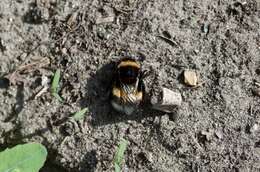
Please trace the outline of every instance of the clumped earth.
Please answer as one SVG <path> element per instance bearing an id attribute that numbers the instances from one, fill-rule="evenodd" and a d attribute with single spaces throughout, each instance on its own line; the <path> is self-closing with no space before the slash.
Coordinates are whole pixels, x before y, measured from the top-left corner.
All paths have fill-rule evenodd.
<path id="1" fill-rule="evenodd" d="M 160 1 L 140 0 L 95 0 L 91 1 L 77 0 L 0 0 L 0 150 L 22 143 L 35 141 L 44 144 L 48 150 L 48 159 L 42 171 L 113 171 L 113 159 L 119 141 L 123 138 L 129 141 L 124 160 L 123 171 L 260 171 L 260 97 L 255 90 L 260 88 L 260 3 L 255 0 L 234 1 L 214 0 L 164 0 Z M 147 93 L 152 92 L 154 85 L 180 91 L 184 102 L 174 113 L 170 114 L 144 109 L 131 116 L 126 116 L 113 111 L 109 104 L 109 93 L 113 67 L 113 63 L 124 56 L 131 56 L 142 60 L 143 68 L 151 73 L 144 81 Z M 49 90 L 52 77 L 56 69 L 61 69 L 62 75 L 59 92 L 64 101 L 60 102 L 51 95 Z M 195 70 L 199 77 L 199 86 L 194 88 L 186 86 L 183 82 L 183 70 Z M 87 106 L 88 112 L 83 120 L 79 121 L 69 118 L 72 114 Z"/>

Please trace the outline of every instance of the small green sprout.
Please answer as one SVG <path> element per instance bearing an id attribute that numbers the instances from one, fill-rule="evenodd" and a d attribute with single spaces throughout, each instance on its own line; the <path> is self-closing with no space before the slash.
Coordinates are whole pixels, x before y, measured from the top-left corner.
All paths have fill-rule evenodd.
<path id="1" fill-rule="evenodd" d="M 88 112 L 88 108 L 83 108 L 83 109 L 75 113 L 72 117 L 73 118 L 77 121 L 83 119 L 86 112 Z"/>
<path id="2" fill-rule="evenodd" d="M 115 172 L 120 172 L 121 170 L 121 166 L 123 161 L 124 155 L 124 153 L 127 147 L 128 141 L 124 139 L 122 139 L 119 144 L 119 146 L 116 152 L 114 160 Z"/>
<path id="3" fill-rule="evenodd" d="M 63 99 L 59 96 L 58 91 L 59 84 L 60 78 L 60 69 L 57 69 L 54 75 L 51 86 L 51 94 L 61 102 L 63 102 Z"/>

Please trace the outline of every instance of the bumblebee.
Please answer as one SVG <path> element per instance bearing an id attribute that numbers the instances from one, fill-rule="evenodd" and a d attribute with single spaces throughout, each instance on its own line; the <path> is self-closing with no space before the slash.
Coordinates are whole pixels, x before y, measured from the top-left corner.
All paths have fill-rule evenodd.
<path id="1" fill-rule="evenodd" d="M 118 62 L 116 66 L 114 80 L 112 87 L 111 96 L 111 104 L 113 108 L 117 111 L 130 115 L 142 104 L 144 97 L 144 85 L 142 80 L 143 76 L 143 72 L 141 70 L 141 65 L 138 61 L 131 58 L 124 58 Z"/>

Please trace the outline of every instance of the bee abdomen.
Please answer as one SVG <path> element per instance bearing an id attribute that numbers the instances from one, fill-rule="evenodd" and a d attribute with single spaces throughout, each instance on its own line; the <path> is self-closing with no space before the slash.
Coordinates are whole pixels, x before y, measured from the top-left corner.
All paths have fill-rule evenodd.
<path id="1" fill-rule="evenodd" d="M 140 103 L 142 100 L 143 96 L 142 92 L 138 92 L 126 94 L 122 89 L 115 87 L 114 86 L 112 93 L 112 97 L 111 104 L 115 110 L 125 113 L 129 115 L 133 113 L 138 107 Z"/>

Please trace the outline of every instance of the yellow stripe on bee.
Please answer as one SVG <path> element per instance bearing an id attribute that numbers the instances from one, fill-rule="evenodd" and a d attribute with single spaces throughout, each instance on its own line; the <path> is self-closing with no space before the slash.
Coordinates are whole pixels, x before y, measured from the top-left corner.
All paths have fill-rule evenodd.
<path id="1" fill-rule="evenodd" d="M 132 66 L 138 68 L 140 68 L 140 64 L 138 62 L 134 61 L 126 60 L 128 61 L 121 61 L 119 65 L 118 64 L 118 68 L 128 66 Z"/>
<path id="2" fill-rule="evenodd" d="M 142 101 L 143 97 L 143 93 L 142 91 L 138 92 L 136 91 L 135 93 L 131 94 L 126 94 L 122 89 L 115 87 L 113 87 L 112 92 L 113 96 L 116 97 L 124 102 L 126 102 L 130 100 L 128 99 L 132 96 L 134 96 L 133 102 L 134 100 L 134 102 L 137 101 L 137 102 Z"/>
<path id="3" fill-rule="evenodd" d="M 137 92 L 136 95 L 137 100 L 142 100 L 143 96 L 143 92 Z"/>
<path id="4" fill-rule="evenodd" d="M 113 87 L 112 94 L 118 98 L 122 97 L 121 96 L 121 90 L 119 88 L 115 87 Z"/>
<path id="5" fill-rule="evenodd" d="M 121 88 L 113 87 L 112 93 L 114 97 L 115 97 L 124 102 L 128 101 L 127 100 L 127 97 L 126 99 L 127 95 L 128 94 L 124 94 L 126 93 L 120 89 Z"/>

